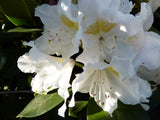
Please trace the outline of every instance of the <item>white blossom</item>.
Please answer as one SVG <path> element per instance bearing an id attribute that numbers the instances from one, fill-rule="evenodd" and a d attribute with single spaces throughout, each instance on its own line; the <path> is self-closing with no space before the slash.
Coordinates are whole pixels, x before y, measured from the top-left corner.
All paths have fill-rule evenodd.
<path id="1" fill-rule="evenodd" d="M 78 23 L 76 22 L 71 21 L 70 18 L 67 17 L 62 10 L 59 9 L 59 6 L 50 6 L 46 4 L 44 4 L 42 5 L 37 7 L 35 11 L 35 15 L 40 17 L 44 25 L 44 28 L 43 35 L 38 38 L 35 42 L 36 47 L 37 47 L 42 51 L 48 54 L 52 54 L 62 55 L 62 57 L 66 58 L 66 59 L 70 57 L 74 54 L 78 52 L 78 45 L 74 44 L 75 35 L 77 30 L 78 30 Z"/>
<path id="2" fill-rule="evenodd" d="M 124 103 L 127 104 L 136 105 L 136 104 L 149 102 L 149 100 L 145 99 L 151 96 L 152 92 L 150 85 L 147 81 L 143 80 L 136 76 L 131 77 L 127 76 L 122 80 L 120 80 L 120 77 L 118 72 L 112 67 L 104 66 L 104 69 L 96 69 L 92 66 L 87 66 L 83 73 L 81 75 L 77 75 L 77 78 L 73 81 L 72 88 L 74 94 L 78 91 L 84 93 L 88 93 L 89 91 L 90 96 L 94 97 L 95 100 L 97 104 L 103 108 L 103 110 L 107 111 L 108 112 L 112 115 L 113 111 L 117 108 L 117 101 L 118 99 Z M 73 96 L 70 105 L 70 107 L 73 107 L 75 103 L 74 102 L 74 98 Z"/>
<path id="3" fill-rule="evenodd" d="M 64 98 L 66 103 L 66 99 L 69 97 L 68 88 L 70 87 L 70 83 L 69 83 L 72 71 L 73 68 L 75 63 L 74 60 L 70 59 L 67 61 L 63 63 L 60 63 L 63 61 L 62 58 L 53 57 L 41 52 L 41 51 L 34 46 L 32 46 L 31 50 L 27 53 L 22 56 L 18 59 L 18 66 L 20 70 L 26 73 L 36 73 L 35 77 L 31 80 L 32 91 L 41 94 L 45 94 L 50 91 L 58 88 L 58 94 Z M 64 113 L 66 108 L 66 104 L 64 104 L 62 107 L 61 109 L 60 107 L 59 114 L 64 117 Z"/>
<path id="4" fill-rule="evenodd" d="M 74 5 L 71 0 L 60 0 L 57 6 L 51 6 L 44 4 L 36 8 L 35 15 L 39 17 L 44 25 L 43 35 L 38 38 L 34 42 L 26 43 L 25 44 L 32 47 L 30 51 L 22 56 L 18 60 L 18 66 L 20 70 L 26 73 L 36 73 L 35 77 L 32 80 L 31 85 L 34 92 L 45 94 L 50 91 L 58 88 L 58 94 L 64 98 L 65 102 L 59 110 L 59 114 L 63 116 L 66 109 L 66 101 L 69 96 L 68 88 L 72 87 L 73 96 L 69 105 L 72 108 L 75 104 L 74 96 L 76 92 L 89 93 L 89 95 L 95 99 L 96 103 L 111 115 L 117 107 L 117 100 L 119 100 L 126 104 L 136 105 L 137 104 L 141 104 L 146 109 L 150 107 L 144 103 L 149 103 L 148 99 L 152 94 L 151 87 L 147 80 L 145 80 L 137 75 L 137 72 L 140 66 L 144 66 L 148 69 L 153 70 L 160 68 L 160 36 L 153 32 L 148 32 L 153 22 L 153 14 L 150 6 L 146 3 L 141 3 L 141 10 L 135 16 L 129 13 L 132 11 L 133 5 L 129 0 L 80 0 Z M 80 45 L 82 45 L 83 51 L 76 59 L 78 61 L 84 63 L 84 71 L 80 74 L 76 75 L 76 77 L 73 81 L 71 86 L 69 82 L 75 62 L 75 61 L 69 58 L 77 52 Z M 153 8 L 156 2 L 158 7 L 158 0 L 154 2 L 150 0 L 149 3 Z M 63 57 L 55 57 L 54 54 L 61 55 Z"/>
<path id="5" fill-rule="evenodd" d="M 127 30 L 124 25 L 125 24 L 132 22 L 134 17 L 124 11 L 124 14 L 123 11 L 123 7 L 122 5 L 120 11 L 119 9 L 121 4 L 119 0 L 117 0 L 113 2 L 109 0 L 101 2 L 94 0 L 89 0 L 85 1 L 85 7 L 81 10 L 83 15 L 82 19 L 79 24 L 81 25 L 79 29 L 80 29 L 82 33 L 81 36 L 80 41 L 82 42 L 84 50 L 82 54 L 77 58 L 77 60 L 82 62 L 87 65 L 89 63 L 93 63 L 99 62 L 103 63 L 105 59 L 108 63 L 111 61 L 113 55 L 115 55 L 123 57 L 131 57 L 135 56 L 136 52 L 135 50 L 130 47 L 128 47 L 124 41 L 128 36 L 129 35 L 125 35 L 125 31 L 127 31 Z M 123 46 L 121 50 L 117 49 L 120 47 L 115 47 L 118 45 L 122 45 L 123 43 Z M 130 10 L 129 8 L 128 13 Z"/>
<path id="6" fill-rule="evenodd" d="M 129 14 L 132 7 L 133 7 L 129 1 L 119 0 L 114 1 L 108 0 L 101 2 L 97 0 L 85 0 L 85 6 L 81 11 L 83 16 L 79 24 L 81 24 L 80 28 L 82 36 L 80 40 L 82 43 L 83 49 L 83 53 L 79 56 L 77 60 L 81 62 L 85 65 L 83 73 L 78 75 L 72 84 L 73 96 L 70 105 L 72 108 L 74 105 L 74 94 L 77 92 L 88 93 L 94 98 L 98 105 L 102 107 L 106 111 L 112 114 L 117 107 L 117 101 L 118 99 L 124 103 L 133 105 L 137 104 L 141 104 L 145 108 L 149 108 L 145 103 L 150 101 L 146 99 L 152 95 L 152 91 L 149 83 L 137 76 L 137 67 L 141 66 L 138 64 L 143 58 L 141 55 L 141 50 L 149 43 L 147 39 L 149 39 L 150 33 L 146 32 L 151 26 L 153 21 L 153 17 L 150 6 L 145 3 L 141 3 L 141 12 L 135 16 Z M 160 58 L 156 58 L 157 62 Z M 153 64 L 152 61 L 149 63 Z"/>

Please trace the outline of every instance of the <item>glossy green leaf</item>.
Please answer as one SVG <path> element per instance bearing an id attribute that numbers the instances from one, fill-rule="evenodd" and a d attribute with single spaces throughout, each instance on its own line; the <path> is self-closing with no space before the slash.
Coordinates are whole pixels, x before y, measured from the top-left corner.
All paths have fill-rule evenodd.
<path id="1" fill-rule="evenodd" d="M 83 111 L 81 110 L 85 109 L 86 105 L 87 107 L 88 101 L 77 101 L 75 104 L 75 106 L 71 108 L 69 108 L 69 116 L 76 117 L 80 116 Z"/>
<path id="2" fill-rule="evenodd" d="M 19 27 L 12 29 L 8 30 L 8 32 L 31 32 L 42 31 L 42 29 L 28 29 L 26 28 Z"/>
<path id="3" fill-rule="evenodd" d="M 58 105 L 62 102 L 63 102 L 63 98 L 58 95 L 57 93 L 52 93 L 54 94 L 40 95 L 36 96 L 24 109 L 22 112 L 17 115 L 17 117 L 25 117 L 29 118 L 39 116 L 47 112 Z"/>
<path id="4" fill-rule="evenodd" d="M 160 31 L 156 29 L 156 28 L 152 26 L 149 31 L 151 31 L 155 32 L 160 35 Z"/>
<path id="5" fill-rule="evenodd" d="M 150 120 L 148 115 L 146 111 L 144 110 L 143 109 L 140 105 L 133 105 L 135 106 L 131 105 L 124 105 L 123 103 L 119 102 L 119 103 L 118 107 L 119 106 L 117 110 L 116 109 L 116 113 L 118 120 Z"/>
<path id="6" fill-rule="evenodd" d="M 7 19 L 11 22 L 16 26 L 25 25 L 29 25 L 29 23 L 26 19 L 22 18 L 10 17 L 6 15 L 5 15 Z"/>
<path id="7" fill-rule="evenodd" d="M 111 117 L 109 113 L 102 110 L 95 102 L 93 98 L 92 97 L 89 101 L 87 111 L 87 120 L 118 120 L 115 118 L 117 117 L 113 115 L 113 117 Z"/>
<path id="8" fill-rule="evenodd" d="M 33 0 L 0 0 L 0 5 L 1 11 L 5 12 L 4 13 L 10 21 L 16 25 L 22 25 L 23 21 L 24 23 L 24 25 L 26 25 L 26 21 L 28 21 L 28 23 L 31 22 L 33 22 L 34 10 L 37 5 L 37 3 Z M 18 24 L 19 23 L 21 24 Z"/>
<path id="9" fill-rule="evenodd" d="M 95 103 L 94 99 L 90 99 L 88 104 L 87 115 L 87 120 L 149 120 L 149 118 L 148 113 L 144 110 L 143 109 L 140 105 L 126 105 L 120 102 L 118 104 L 118 108 L 113 112 L 112 117 L 108 114 L 110 113 L 104 111 Z"/>

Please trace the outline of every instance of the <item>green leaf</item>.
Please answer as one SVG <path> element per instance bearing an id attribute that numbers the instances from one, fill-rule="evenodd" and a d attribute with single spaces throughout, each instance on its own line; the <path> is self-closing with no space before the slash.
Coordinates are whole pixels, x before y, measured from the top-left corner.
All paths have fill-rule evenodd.
<path id="1" fill-rule="evenodd" d="M 6 15 L 5 15 L 7 19 L 11 22 L 16 26 L 27 25 L 29 25 L 29 23 L 26 19 L 22 18 L 10 17 Z"/>
<path id="2" fill-rule="evenodd" d="M 17 117 L 25 117 L 29 118 L 39 116 L 47 112 L 58 105 L 62 102 L 63 102 L 63 98 L 61 97 L 56 93 L 53 94 L 41 95 L 36 96 L 24 109 L 22 112 L 17 115 Z"/>
<path id="3" fill-rule="evenodd" d="M 126 105 L 119 101 L 118 106 L 118 107 L 113 113 L 112 117 L 110 117 L 109 113 L 104 111 L 95 103 L 94 99 L 90 99 L 88 104 L 87 115 L 87 120 L 149 120 L 149 116 L 147 112 L 143 110 L 143 108 L 139 105 Z"/>
<path id="4" fill-rule="evenodd" d="M 26 26 L 26 23 L 24 22 L 25 20 L 29 22 L 33 22 L 34 10 L 37 5 L 37 3 L 33 0 L 0 0 L 0 5 L 1 11 L 5 12 L 4 13 L 10 21 L 16 25 L 22 25 L 23 21 Z M 17 24 L 19 23 L 16 21 L 18 21 L 22 24 Z M 19 20 L 16 20 L 17 19 Z"/>
<path id="5" fill-rule="evenodd" d="M 111 117 L 109 113 L 102 110 L 95 102 L 93 98 L 92 97 L 89 101 L 87 111 L 87 120 L 118 120 L 114 117 L 117 117 L 113 115 L 113 117 Z"/>
<path id="6" fill-rule="evenodd" d="M 144 111 L 142 107 L 139 105 L 133 105 L 135 106 L 131 105 L 126 105 L 120 102 L 119 103 L 118 107 L 119 106 L 117 110 L 116 109 L 116 113 L 118 120 L 150 120 L 149 117 L 149 116 L 146 111 Z"/>
<path id="7" fill-rule="evenodd" d="M 42 29 L 28 29 L 26 28 L 19 27 L 12 29 L 8 30 L 8 32 L 31 32 L 42 31 Z"/>
<path id="8" fill-rule="evenodd" d="M 156 32 L 156 33 L 160 35 L 160 31 L 156 29 L 156 28 L 152 26 L 149 30 L 150 31 Z"/>
<path id="9" fill-rule="evenodd" d="M 75 104 L 75 106 L 71 108 L 69 108 L 69 116 L 76 117 L 78 117 L 82 115 L 80 114 L 84 111 L 81 110 L 85 109 L 86 105 L 87 107 L 88 101 L 77 101 Z"/>

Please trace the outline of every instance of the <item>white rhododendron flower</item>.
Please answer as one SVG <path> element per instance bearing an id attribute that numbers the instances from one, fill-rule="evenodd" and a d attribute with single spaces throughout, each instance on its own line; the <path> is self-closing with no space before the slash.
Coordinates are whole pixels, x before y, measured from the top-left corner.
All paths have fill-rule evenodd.
<path id="1" fill-rule="evenodd" d="M 143 14 L 151 10 L 149 6 L 145 3 L 142 4 L 141 13 L 135 16 L 128 14 L 130 11 L 126 12 L 121 5 L 123 1 L 117 0 L 113 2 L 107 0 L 101 3 L 97 0 L 88 1 L 88 7 L 85 2 L 86 11 L 82 10 L 84 16 L 81 23 L 81 28 L 83 33 L 81 37 L 82 44 L 84 49 L 83 53 L 79 56 L 77 60 L 85 64 L 84 71 L 82 74 L 77 75 L 77 78 L 73 81 L 72 88 L 74 94 L 77 92 L 88 93 L 94 98 L 98 105 L 102 107 L 106 111 L 112 114 L 117 107 L 117 98 L 124 103 L 133 105 L 137 104 L 141 104 L 145 109 L 149 106 L 142 104 L 150 101 L 146 99 L 152 95 L 152 91 L 149 83 L 146 81 L 138 77 L 136 72 L 137 72 L 134 62 L 142 60 L 143 58 L 138 56 L 141 49 L 145 46 L 145 42 L 147 42 L 145 34 L 150 35 L 143 30 L 147 30 L 149 27 L 145 28 L 144 25 L 151 26 L 152 16 L 150 21 L 147 14 L 142 17 L 142 13 Z M 73 96 L 70 105 L 72 108 L 74 105 L 74 95 Z M 139 25 L 140 29 L 135 26 L 135 25 Z M 134 45 L 136 44 L 141 44 L 138 46 Z M 89 6 L 92 2 L 92 7 Z M 129 27 L 134 26 L 131 28 Z"/>
<path id="2" fill-rule="evenodd" d="M 119 0 L 117 0 L 113 2 L 109 0 L 101 2 L 94 0 L 87 0 L 85 4 L 85 9 L 83 8 L 82 12 L 84 15 L 80 24 L 81 24 L 81 29 L 83 33 L 80 40 L 82 41 L 84 50 L 82 54 L 77 58 L 77 60 L 83 62 L 86 66 L 88 63 L 92 63 L 101 62 L 103 66 L 104 59 L 106 62 L 110 62 L 111 58 L 115 55 L 123 57 L 128 56 L 126 57 L 131 57 L 135 56 L 136 52 L 136 51 L 124 44 L 126 44 L 123 39 L 127 39 L 128 35 L 125 35 L 127 30 L 125 26 L 122 24 L 130 24 L 131 20 L 133 19 L 133 15 L 128 14 L 125 9 L 124 14 L 123 11 L 123 7 L 127 7 L 125 6 L 120 6 L 122 5 Z M 119 50 L 119 46 L 121 46 L 123 45 L 123 47 L 121 47 L 121 50 Z M 128 12 L 130 12 L 130 9 L 128 9 Z M 128 4 L 129 6 L 130 8 L 130 4 Z M 89 5 L 92 4 L 92 6 Z M 120 42 L 119 43 L 119 44 L 116 43 Z"/>
<path id="3" fill-rule="evenodd" d="M 44 4 L 42 5 L 37 7 L 35 11 L 35 15 L 40 17 L 40 18 L 44 25 L 44 30 L 43 35 L 36 39 L 35 44 L 40 50 L 48 54 L 54 55 L 52 54 L 62 55 L 62 57 L 67 59 L 68 58 L 72 56 L 74 54 L 78 52 L 78 44 L 73 44 L 74 42 L 76 32 L 78 29 L 78 23 L 72 21 L 64 14 L 62 10 L 59 9 L 59 6 L 50 6 L 46 4 Z M 68 12 L 67 10 L 66 12 Z"/>
<path id="4" fill-rule="evenodd" d="M 84 93 L 88 93 L 89 91 L 90 96 L 94 97 L 95 100 L 97 104 L 103 108 L 103 109 L 111 114 L 113 113 L 113 112 L 117 107 L 117 101 L 118 99 L 122 101 L 123 103 L 128 104 L 134 105 L 142 102 L 143 103 L 148 102 L 148 100 L 146 98 L 150 97 L 152 93 L 150 86 L 150 84 L 146 81 L 143 80 L 136 76 L 131 77 L 127 76 L 122 80 L 120 80 L 120 77 L 118 72 L 113 69 L 115 68 L 111 67 L 105 67 L 105 65 L 103 69 L 96 69 L 92 66 L 87 66 L 83 73 L 82 74 L 77 76 L 76 80 L 74 81 L 73 82 L 72 88 L 74 93 L 78 91 Z M 72 98 L 70 105 L 70 106 L 74 106 L 74 98 Z"/>
<path id="5" fill-rule="evenodd" d="M 44 25 L 44 28 L 43 35 L 41 36 L 33 42 L 27 43 L 24 44 L 32 47 L 32 48 L 29 52 L 20 57 L 18 61 L 18 66 L 23 72 L 30 73 L 36 73 L 35 77 L 33 78 L 31 83 L 32 89 L 32 91 L 37 92 L 35 93 L 45 94 L 50 91 L 58 88 L 58 94 L 64 98 L 66 104 L 66 101 L 69 96 L 68 89 L 70 86 L 69 82 L 70 80 L 71 75 L 75 62 L 74 60 L 70 59 L 71 56 L 78 52 L 79 46 L 79 45 L 74 42 L 76 38 L 75 36 L 79 26 L 77 22 L 72 20 L 70 11 L 67 10 L 68 8 L 65 9 L 64 7 L 68 7 L 71 2 L 62 1 L 59 2 L 62 3 L 55 6 L 52 6 L 45 4 L 42 5 L 37 7 L 35 11 L 35 15 L 40 17 L 41 20 Z M 59 110 L 59 115 L 64 116 L 65 111 L 66 107 L 65 103 Z M 63 56 L 61 58 L 52 56 L 50 55 L 56 55 L 54 54 Z"/>
<path id="6" fill-rule="evenodd" d="M 36 73 L 36 74 L 32 81 L 31 86 L 32 84 L 32 89 L 34 92 L 41 93 L 47 93 L 47 92 L 57 88 L 62 89 L 60 90 L 59 90 L 62 97 L 64 96 L 62 90 L 68 89 L 69 85 L 70 86 L 69 82 L 71 74 L 73 68 L 75 63 L 74 60 L 71 59 L 66 62 L 62 64 L 59 64 L 63 61 L 62 58 L 53 57 L 43 53 L 36 48 L 37 47 L 32 47 L 30 51 L 22 56 L 18 59 L 18 66 L 23 72 L 28 73 Z"/>
<path id="7" fill-rule="evenodd" d="M 75 64 L 74 60 L 70 59 L 64 63 L 63 64 L 59 64 L 63 61 L 62 58 L 53 57 L 41 52 L 39 49 L 34 46 L 33 42 L 29 42 L 31 43 L 26 43 L 27 45 L 31 45 L 32 47 L 30 51 L 22 56 L 18 59 L 18 66 L 20 70 L 26 73 L 36 73 L 35 77 L 31 80 L 32 91 L 41 94 L 45 94 L 50 91 L 58 88 L 58 94 L 64 98 L 66 104 L 66 99 L 69 97 L 68 88 L 70 87 L 70 83 L 69 83 L 72 71 Z M 65 103 L 59 111 L 59 114 L 63 116 L 64 116 L 64 112 L 66 108 L 66 105 Z"/>
<path id="8" fill-rule="evenodd" d="M 134 60 L 133 61 L 134 66 L 136 70 L 137 70 L 140 65 L 144 65 L 145 66 L 149 69 L 154 70 L 152 69 L 156 69 L 160 67 L 159 58 L 160 60 L 160 51 L 159 53 L 160 47 L 160 36 L 156 33 L 149 31 L 147 31 L 151 26 L 153 22 L 153 14 L 151 13 L 151 9 L 149 5 L 146 3 L 141 3 L 141 9 L 140 13 L 136 15 L 133 25 L 131 26 L 136 26 L 137 23 L 138 25 L 138 30 L 132 33 L 136 33 L 126 39 L 125 42 L 137 51 L 137 53 Z M 135 22 L 136 21 L 141 21 L 139 25 L 138 22 Z M 130 28 L 131 29 L 135 27 Z"/>
<path id="9" fill-rule="evenodd" d="M 117 107 L 117 101 L 119 100 L 126 104 L 134 105 L 139 104 L 146 110 L 150 107 L 145 103 L 149 102 L 148 98 L 152 95 L 152 91 L 151 86 L 146 79 L 142 77 L 140 78 L 137 72 L 140 73 L 139 68 L 143 66 L 150 70 L 154 70 L 160 68 L 160 36 L 153 32 L 148 32 L 153 22 L 153 17 L 152 8 L 146 3 L 141 3 L 141 11 L 134 16 L 130 13 L 134 6 L 129 0 L 79 0 L 75 1 L 69 0 L 59 0 L 58 5 L 52 6 L 45 4 L 37 7 L 34 14 L 39 17 L 44 25 L 43 35 L 41 36 L 33 42 L 26 43 L 24 44 L 32 47 L 29 52 L 25 54 L 18 59 L 18 66 L 20 70 L 26 73 L 36 73 L 36 74 L 31 83 L 33 91 L 42 94 L 58 88 L 58 94 L 64 98 L 65 102 L 59 110 L 59 115 L 64 116 L 66 108 L 66 102 L 69 95 L 68 88 L 71 87 L 73 94 L 69 106 L 73 107 L 75 104 L 74 96 L 76 92 L 87 93 L 91 96 L 102 109 L 112 114 Z M 78 74 L 70 86 L 70 81 L 73 68 L 75 64 L 75 60 L 71 59 L 75 53 L 77 57 L 76 60 L 84 64 L 83 72 Z M 83 47 L 83 52 L 78 54 L 79 47 Z M 151 5 L 152 0 L 148 3 Z M 158 4 L 158 0 L 154 3 Z M 56 57 L 56 55 L 60 55 L 60 57 Z M 152 79 L 153 81 L 157 81 Z"/>

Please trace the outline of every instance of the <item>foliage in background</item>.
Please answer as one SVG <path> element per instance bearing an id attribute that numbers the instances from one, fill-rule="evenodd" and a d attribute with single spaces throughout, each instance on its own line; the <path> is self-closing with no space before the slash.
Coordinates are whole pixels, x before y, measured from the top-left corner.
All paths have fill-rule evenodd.
<path id="1" fill-rule="evenodd" d="M 7 120 L 7 119 L 14 120 L 19 119 L 24 120 L 27 118 L 16 118 L 16 116 L 21 117 L 27 117 L 32 120 L 50 120 L 54 119 L 67 120 L 86 120 L 129 120 L 147 120 L 151 119 L 156 120 L 156 116 L 160 116 L 157 109 L 160 108 L 160 88 L 156 91 L 151 98 L 150 106 L 151 108 L 148 112 L 144 111 L 138 104 L 137 106 L 125 105 L 119 102 L 119 106 L 117 110 L 113 113 L 113 117 L 110 117 L 108 113 L 103 111 L 94 101 L 92 98 L 89 98 L 88 94 L 76 95 L 77 99 L 76 106 L 73 108 L 69 108 L 66 113 L 66 118 L 62 118 L 57 115 L 57 111 L 63 101 L 63 100 L 56 92 L 56 90 L 51 93 L 47 95 L 35 95 L 31 90 L 30 86 L 30 82 L 34 74 L 25 74 L 21 72 L 17 67 L 17 61 L 18 57 L 22 55 L 30 49 L 30 48 L 22 45 L 23 41 L 28 41 L 33 40 L 40 36 L 42 32 L 43 26 L 39 18 L 34 17 L 34 11 L 35 7 L 41 4 L 50 2 L 47 0 L 0 0 L 0 62 L 0 119 Z M 160 21 L 160 8 L 155 13 L 155 20 L 151 30 L 160 33 L 160 23 L 157 21 Z M 135 4 L 135 7 L 131 13 L 136 14 L 140 9 L 140 0 L 132 0 Z M 28 106 L 25 108 L 26 104 Z M 35 117 L 31 119 L 30 117 Z"/>

